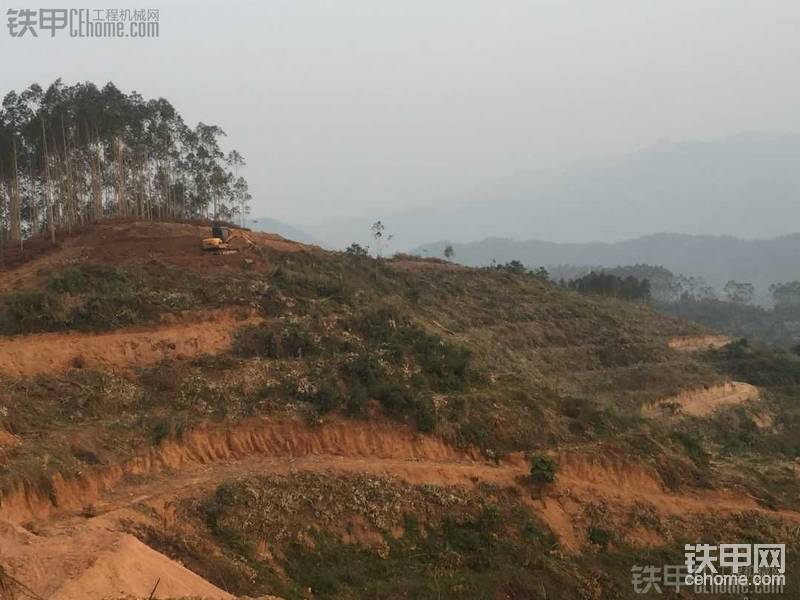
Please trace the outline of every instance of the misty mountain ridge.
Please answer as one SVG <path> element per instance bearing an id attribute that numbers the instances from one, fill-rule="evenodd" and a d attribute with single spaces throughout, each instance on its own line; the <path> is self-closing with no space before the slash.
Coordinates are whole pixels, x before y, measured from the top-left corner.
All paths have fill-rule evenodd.
<path id="1" fill-rule="evenodd" d="M 609 268 L 637 264 L 661 265 L 676 274 L 701 277 L 719 290 L 729 280 L 746 281 L 754 284 L 763 298 L 770 284 L 800 279 L 800 232 L 770 239 L 743 239 L 732 236 L 722 236 L 661 233 L 620 242 L 560 243 L 535 240 L 517 241 L 506 238 L 487 238 L 478 242 L 462 244 L 453 243 L 454 261 L 473 266 L 480 266 L 517 260 L 532 268 L 540 266 L 557 271 L 557 267 L 568 265 Z M 442 256 L 449 242 L 441 241 L 416 248 L 412 253 L 424 256 Z"/>
<path id="2" fill-rule="evenodd" d="M 452 197 L 441 201 L 442 209 L 412 210 L 397 214 L 380 215 L 304 227 L 333 247 L 343 247 L 354 241 L 367 241 L 369 225 L 380 217 L 395 240 L 395 250 L 406 250 L 444 237 L 460 243 L 494 237 L 579 242 L 628 240 L 658 232 L 673 231 L 698 235 L 729 235 L 741 238 L 769 238 L 785 235 L 800 229 L 797 218 L 800 199 L 800 134 L 747 133 L 712 141 L 660 142 L 613 160 L 583 161 L 560 171 L 519 173 L 458 193 L 459 205 L 452 208 Z"/>

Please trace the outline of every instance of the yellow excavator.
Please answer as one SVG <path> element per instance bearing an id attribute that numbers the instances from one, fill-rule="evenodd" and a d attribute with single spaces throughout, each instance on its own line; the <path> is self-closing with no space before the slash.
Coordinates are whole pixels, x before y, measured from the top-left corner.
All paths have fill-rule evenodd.
<path id="1" fill-rule="evenodd" d="M 202 247 L 203 251 L 218 255 L 232 254 L 240 251 L 232 246 L 233 239 L 243 239 L 250 247 L 256 245 L 242 230 L 232 230 L 228 228 L 215 223 L 212 227 L 212 233 L 211 237 L 202 239 Z"/>

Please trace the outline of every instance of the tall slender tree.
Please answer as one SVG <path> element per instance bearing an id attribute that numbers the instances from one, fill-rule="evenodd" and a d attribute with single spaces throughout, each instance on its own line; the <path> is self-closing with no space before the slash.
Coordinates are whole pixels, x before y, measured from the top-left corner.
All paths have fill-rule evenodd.
<path id="1" fill-rule="evenodd" d="M 246 181 L 238 171 L 246 163 L 238 151 L 223 153 L 220 141 L 225 134 L 221 128 L 200 122 L 195 128 L 189 127 L 171 104 L 163 98 L 147 100 L 136 92 L 124 93 L 111 83 L 100 88 L 89 82 L 68 86 L 59 79 L 45 89 L 35 83 L 20 92 L 12 91 L 4 96 L 0 113 L 0 231 L 6 239 L 19 240 L 46 227 L 52 238 L 59 226 L 69 230 L 75 225 L 112 216 L 153 219 L 174 217 L 191 218 L 207 216 L 244 219 L 250 197 Z"/>

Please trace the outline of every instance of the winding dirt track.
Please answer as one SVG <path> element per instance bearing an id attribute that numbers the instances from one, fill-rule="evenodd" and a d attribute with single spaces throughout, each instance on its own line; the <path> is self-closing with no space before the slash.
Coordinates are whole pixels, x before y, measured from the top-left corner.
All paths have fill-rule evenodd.
<path id="1" fill-rule="evenodd" d="M 221 482 L 246 476 L 297 472 L 362 473 L 399 478 L 413 484 L 472 487 L 481 482 L 518 489 L 523 500 L 547 522 L 567 551 L 579 552 L 586 536 L 581 512 L 586 503 L 604 501 L 619 511 L 646 502 L 660 515 L 684 518 L 696 514 L 737 514 L 751 512 L 800 524 L 800 513 L 762 509 L 752 498 L 724 492 L 697 492 L 677 494 L 666 491 L 657 475 L 647 467 L 577 451 L 562 451 L 558 457 L 561 469 L 555 485 L 534 497 L 524 480 L 528 468 L 524 457 L 515 454 L 499 464 L 487 463 L 473 453 L 459 451 L 438 439 L 417 434 L 394 423 L 332 422 L 312 429 L 296 421 L 279 422 L 258 419 L 234 428 L 205 427 L 143 454 L 128 463 L 72 481 L 56 481 L 55 499 L 23 488 L 5 497 L 0 508 L 0 542 L 3 563 L 10 573 L 43 596 L 57 600 L 83 600 L 121 593 L 147 595 L 157 577 L 165 577 L 163 593 L 220 598 L 229 596 L 123 532 L 122 522 L 137 522 L 145 518 L 134 506 L 149 506 L 154 514 L 164 514 L 174 501 L 212 490 Z M 659 539 L 639 533 L 628 541 L 642 545 L 658 545 Z M 93 504 L 99 516 L 88 520 L 78 514 L 87 504 Z M 34 534 L 16 525 L 32 520 L 37 523 Z M 131 483 L 125 475 L 146 476 L 145 482 Z"/>

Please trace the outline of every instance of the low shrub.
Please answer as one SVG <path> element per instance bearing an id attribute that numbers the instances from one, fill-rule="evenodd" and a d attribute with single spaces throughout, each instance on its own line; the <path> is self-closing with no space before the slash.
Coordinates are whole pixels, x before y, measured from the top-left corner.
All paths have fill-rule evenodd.
<path id="1" fill-rule="evenodd" d="M 531 480 L 536 483 L 551 483 L 555 481 L 558 470 L 558 464 L 556 460 L 546 455 L 536 454 L 531 457 L 530 462 L 531 463 L 530 474 Z"/>
<path id="2" fill-rule="evenodd" d="M 319 346 L 312 332 L 300 324 L 278 320 L 262 325 L 242 329 L 236 334 L 235 349 L 238 354 L 245 356 L 261 356 L 275 359 L 300 358 L 314 355 L 318 353 Z"/>
<path id="3" fill-rule="evenodd" d="M 67 327 L 69 320 L 59 296 L 38 291 L 20 291 L 9 294 L 5 299 L 5 305 L 0 313 L 0 332 L 9 335 L 32 332 L 57 330 Z"/>
<path id="4" fill-rule="evenodd" d="M 44 290 L 18 291 L 7 295 L 3 307 L 0 311 L 0 333 L 11 334 L 65 330 L 69 329 L 88 330 L 112 329 L 152 319 L 155 315 L 154 308 L 148 304 L 144 287 L 132 277 L 120 270 L 96 266 L 71 267 L 50 278 Z"/>
<path id="5" fill-rule="evenodd" d="M 121 270 L 97 265 L 88 265 L 80 267 L 70 267 L 51 277 L 47 284 L 48 291 L 58 294 L 84 294 L 88 293 L 106 295 L 114 295 L 127 294 L 131 288 L 135 286 L 135 283 L 130 275 Z"/>
<path id="6" fill-rule="evenodd" d="M 591 526 L 588 530 L 588 537 L 589 541 L 603 549 L 606 549 L 612 538 L 611 532 L 601 527 Z"/>
<path id="7" fill-rule="evenodd" d="M 387 306 L 376 308 L 361 312 L 349 322 L 349 328 L 362 335 L 368 345 L 380 351 L 395 364 L 400 364 L 405 360 L 413 360 L 426 376 L 429 388 L 441 392 L 463 390 L 474 377 L 470 367 L 471 353 L 468 348 L 447 342 L 440 337 L 429 333 L 392 308 Z"/>
<path id="8" fill-rule="evenodd" d="M 81 306 L 75 308 L 69 316 L 69 328 L 83 330 L 106 329 L 114 329 L 149 320 L 155 316 L 154 311 L 143 303 L 141 298 L 132 295 L 128 296 L 89 296 Z"/>
<path id="9" fill-rule="evenodd" d="M 675 431 L 671 435 L 672 439 L 680 444 L 694 464 L 699 467 L 706 467 L 709 462 L 709 456 L 704 447 L 700 436 L 691 432 Z"/>

